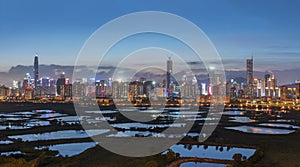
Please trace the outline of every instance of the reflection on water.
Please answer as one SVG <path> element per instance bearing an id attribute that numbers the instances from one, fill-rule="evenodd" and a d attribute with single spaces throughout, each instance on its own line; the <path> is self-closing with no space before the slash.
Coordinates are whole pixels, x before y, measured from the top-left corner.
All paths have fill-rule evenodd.
<path id="1" fill-rule="evenodd" d="M 35 118 L 53 118 L 58 117 L 65 116 L 68 114 L 54 113 L 51 112 L 51 113 L 40 114 L 40 115 Z"/>
<path id="2" fill-rule="evenodd" d="M 31 118 L 23 117 L 18 117 L 14 116 L 16 117 L 7 117 L 2 120 L 7 121 L 20 121 L 29 119 Z"/>
<path id="3" fill-rule="evenodd" d="M 179 123 L 167 124 L 153 124 L 137 123 L 119 123 L 117 124 L 112 124 L 113 127 L 116 128 L 130 129 L 131 128 L 144 128 L 149 129 L 160 128 L 177 127 L 183 127 L 187 124 L 183 123 Z"/>
<path id="4" fill-rule="evenodd" d="M 107 114 L 116 113 L 119 111 L 113 110 L 103 110 L 99 111 L 101 110 L 97 110 L 95 111 L 85 111 L 85 113 L 92 114 L 100 114 L 98 113 Z"/>
<path id="5" fill-rule="evenodd" d="M 244 115 L 245 113 L 245 111 L 227 111 L 223 112 L 223 115 Z"/>
<path id="6" fill-rule="evenodd" d="M 295 122 L 295 120 L 290 119 L 292 120 L 282 119 L 277 119 L 275 120 L 269 120 L 269 122 L 282 122 L 286 123 Z"/>
<path id="7" fill-rule="evenodd" d="M 0 140 L 0 144 L 9 144 L 14 143 L 12 141 L 8 140 Z"/>
<path id="8" fill-rule="evenodd" d="M 93 129 L 89 130 L 85 130 L 87 131 L 81 130 L 66 130 L 51 132 L 36 134 L 17 135 L 9 136 L 7 137 L 16 139 L 21 138 L 22 140 L 23 141 L 29 141 L 48 140 L 62 139 L 81 138 L 85 138 L 89 137 L 88 134 L 91 136 L 93 136 L 105 133 L 109 131 L 110 130 L 104 129 L 99 130 Z"/>
<path id="9" fill-rule="evenodd" d="M 242 148 L 232 147 L 213 146 L 193 145 L 175 145 L 170 148 L 176 153 L 180 153 L 180 156 L 183 157 L 195 157 L 204 158 L 223 159 L 232 160 L 233 155 L 237 153 L 240 153 L 248 158 L 255 153 L 255 149 Z"/>
<path id="10" fill-rule="evenodd" d="M 50 146 L 42 147 L 41 148 L 41 149 L 48 148 L 53 151 L 58 151 L 59 153 L 59 155 L 66 156 L 73 156 L 79 154 L 83 152 L 89 148 L 91 148 L 97 145 L 97 143 L 95 142 L 85 142 L 81 143 L 77 143 L 63 144 L 58 144 Z M 40 147 L 36 147 L 36 149 L 40 149 Z"/>
<path id="11" fill-rule="evenodd" d="M 9 152 L 4 152 L 0 153 L 1 156 L 6 156 L 20 154 L 25 154 L 20 151 L 11 151 Z"/>
<path id="12" fill-rule="evenodd" d="M 186 136 L 194 137 L 198 137 L 199 135 L 199 133 L 195 133 L 179 134 L 167 134 L 154 132 L 146 131 L 139 131 L 127 130 L 122 132 L 120 131 L 116 132 L 118 133 L 112 134 L 107 135 L 107 137 L 146 137 L 150 136 L 160 138 L 180 138 Z"/>
<path id="13" fill-rule="evenodd" d="M 32 111 L 23 111 L 21 112 L 14 112 L 11 114 L 16 115 L 30 116 L 35 114 L 37 114 Z"/>
<path id="14" fill-rule="evenodd" d="M 258 125 L 272 127 L 287 128 L 299 129 L 300 127 L 299 126 L 295 126 L 290 124 L 275 123 L 263 123 Z"/>
<path id="15" fill-rule="evenodd" d="M 282 129 L 270 128 L 261 127 L 247 126 L 238 126 L 236 127 L 224 127 L 227 129 L 235 130 L 247 133 L 264 134 L 289 134 L 295 131 L 295 130 Z"/>
<path id="16" fill-rule="evenodd" d="M 13 129 L 25 129 L 30 127 L 24 126 L 13 125 L 9 124 L 10 125 L 0 125 L 0 130 Z"/>
<path id="17" fill-rule="evenodd" d="M 50 125 L 50 122 L 48 121 L 34 120 L 36 121 L 31 121 L 25 124 L 25 125 L 30 127 L 41 126 L 46 126 Z"/>
<path id="18" fill-rule="evenodd" d="M 251 119 L 248 117 L 241 117 L 238 116 L 234 117 L 229 117 L 230 119 L 234 119 L 232 120 L 228 120 L 231 122 L 248 123 L 251 122 L 256 122 L 256 120 Z"/>
<path id="19" fill-rule="evenodd" d="M 183 163 L 178 167 L 226 167 L 227 165 L 222 164 L 208 163 L 191 162 L 185 162 L 187 163 Z"/>
<path id="20" fill-rule="evenodd" d="M 121 132 L 119 131 L 115 134 L 110 134 L 106 136 L 108 137 L 125 137 L 140 136 L 154 136 L 158 134 L 158 133 L 146 131 L 132 131 L 126 130 L 128 131 Z"/>
<path id="21" fill-rule="evenodd" d="M 127 137 L 131 136 L 138 137 L 169 138 L 180 138 L 184 136 L 198 137 L 199 133 L 194 132 L 186 134 L 167 134 L 155 132 L 155 128 L 166 128 L 173 127 L 178 128 L 186 126 L 185 122 L 169 124 L 163 122 L 158 124 L 142 123 L 118 123 L 113 121 L 116 121 L 116 113 L 119 112 L 114 110 L 94 111 L 86 111 L 86 116 L 70 116 L 66 114 L 61 114 L 51 110 L 33 110 L 35 111 L 18 112 L 7 114 L 0 114 L 0 119 L 7 122 L 0 126 L 0 130 L 11 129 L 22 129 L 40 126 L 45 126 L 59 122 L 64 122 L 66 124 L 77 123 L 81 120 L 83 124 L 95 124 L 91 127 L 96 127 L 96 124 L 104 121 L 112 121 L 111 125 L 116 128 L 124 129 L 114 134 L 108 133 L 109 129 L 95 129 L 86 131 L 82 130 L 59 130 L 59 131 L 36 134 L 13 135 L 7 137 L 15 139 L 20 138 L 24 141 L 53 140 L 58 139 L 86 138 L 92 136 L 103 134 L 108 137 Z M 170 148 L 175 152 L 180 154 L 181 157 L 194 157 L 220 159 L 226 159 L 231 160 L 233 155 L 237 153 L 240 153 L 248 158 L 255 152 L 255 149 L 238 148 L 215 146 L 179 145 L 175 145 Z M 170 117 L 175 118 L 183 117 L 185 121 L 193 121 L 197 120 L 198 125 L 203 125 L 202 121 L 208 121 L 207 125 L 217 125 L 218 123 L 217 119 L 212 117 L 203 117 L 207 111 L 202 111 L 198 112 L 194 111 L 175 111 L 173 107 L 171 111 L 163 112 L 167 110 L 136 110 L 134 112 L 149 113 L 155 117 L 162 116 L 159 121 L 165 120 L 169 120 Z M 228 129 L 236 130 L 248 133 L 269 134 L 288 134 L 294 132 L 294 130 L 283 128 L 290 128 L 299 129 L 300 127 L 289 124 L 281 123 L 263 123 L 256 126 L 225 127 Z M 93 142 L 85 142 L 83 143 L 59 144 L 51 146 L 46 146 L 51 150 L 57 150 L 61 156 L 73 156 L 81 153 L 87 149 L 95 146 L 97 144 Z M 231 122 L 248 123 L 257 122 L 245 116 L 245 111 L 239 110 L 230 110 L 223 113 L 229 117 Z M 198 163 L 189 162 L 181 164 L 181 167 L 194 166 L 227 166 L 222 164 Z M 4 152 L 0 155 L 25 154 L 19 151 L 13 152 Z M 0 144 L 4 145 L 13 143 L 12 141 L 3 139 L 4 140 L 0 140 Z M 98 113 L 107 114 L 113 114 L 109 116 L 101 117 Z M 291 120 L 274 120 L 277 121 L 288 122 Z M 144 131 L 138 131 L 138 128 L 142 128 Z M 164 116 L 169 118 L 162 117 Z"/>
<path id="22" fill-rule="evenodd" d="M 161 113 L 164 111 L 162 110 L 139 110 L 139 112 L 144 113 Z"/>

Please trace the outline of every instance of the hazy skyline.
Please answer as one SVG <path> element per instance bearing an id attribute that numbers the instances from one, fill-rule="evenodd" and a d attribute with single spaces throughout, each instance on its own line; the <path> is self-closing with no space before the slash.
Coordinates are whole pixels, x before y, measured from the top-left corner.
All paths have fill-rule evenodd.
<path id="1" fill-rule="evenodd" d="M 6 0 L 0 0 L 0 57 L 6 61 L 2 61 L 0 68 L 0 72 L 7 72 L 12 66 L 21 65 L 32 65 L 35 52 L 39 52 L 41 64 L 74 65 L 77 54 L 90 35 L 102 25 L 109 21 L 125 14 L 146 10 L 170 12 L 190 20 L 201 28 L 211 40 L 217 49 L 224 63 L 226 70 L 241 70 L 245 69 L 245 59 L 250 57 L 254 53 L 254 67 L 255 71 L 276 70 L 296 69 L 299 67 L 300 43 L 300 23 L 298 19 L 300 12 L 298 9 L 300 5 L 300 1 L 274 1 L 269 0 L 239 1 L 235 0 L 227 1 L 196 1 L 182 2 L 169 0 L 163 1 L 142 1 L 138 0 L 128 1 L 115 0 L 102 2 L 98 1 L 79 2 L 43 1 L 45 2 L 30 0 L 26 1 Z"/>

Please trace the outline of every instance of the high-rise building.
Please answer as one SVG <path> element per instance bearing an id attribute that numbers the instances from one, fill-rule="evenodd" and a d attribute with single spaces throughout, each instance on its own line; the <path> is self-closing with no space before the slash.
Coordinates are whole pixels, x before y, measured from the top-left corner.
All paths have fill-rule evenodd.
<path id="1" fill-rule="evenodd" d="M 57 94 L 61 96 L 64 96 L 65 91 L 65 87 L 66 79 L 64 75 L 64 73 L 62 73 L 60 77 L 60 78 L 57 79 L 56 86 L 57 90 Z"/>
<path id="2" fill-rule="evenodd" d="M 107 85 L 105 80 L 96 80 L 95 85 L 95 91 L 96 97 L 104 97 L 106 94 L 106 89 Z"/>
<path id="3" fill-rule="evenodd" d="M 253 96 L 256 97 L 260 97 L 262 96 L 262 92 L 263 82 L 262 80 L 258 78 L 254 78 L 253 81 Z"/>
<path id="4" fill-rule="evenodd" d="M 252 99 L 253 95 L 253 56 L 251 59 L 247 59 L 246 64 L 246 82 L 247 86 L 246 95 L 247 97 L 251 97 Z"/>
<path id="5" fill-rule="evenodd" d="M 128 99 L 131 101 L 133 101 L 138 97 L 144 94 L 144 92 L 143 83 L 142 83 L 138 81 L 134 81 L 129 83 Z"/>
<path id="6" fill-rule="evenodd" d="M 36 54 L 34 58 L 34 67 L 33 71 L 34 73 L 34 88 L 36 89 L 38 87 L 38 83 L 39 69 L 38 59 L 38 55 Z"/>
<path id="7" fill-rule="evenodd" d="M 281 86 L 280 89 L 280 99 L 283 100 L 287 100 L 288 96 L 288 87 L 286 86 Z"/>
<path id="8" fill-rule="evenodd" d="M 201 83 L 201 94 L 203 95 L 207 95 L 208 93 L 207 92 L 206 83 Z"/>
<path id="9" fill-rule="evenodd" d="M 166 85 L 166 86 L 168 94 L 168 95 L 171 94 L 172 91 L 170 85 L 172 84 L 172 80 L 173 66 L 173 60 L 172 62 L 171 57 L 169 57 L 169 59 L 167 61 L 167 75 L 166 82 L 167 80 Z"/>
<path id="10" fill-rule="evenodd" d="M 269 81 L 271 77 L 272 76 L 268 73 L 266 73 L 263 80 L 262 85 L 262 96 L 268 96 L 266 97 L 270 96 L 269 94 L 269 90 L 270 84 L 269 86 Z"/>
<path id="11" fill-rule="evenodd" d="M 55 95 L 56 93 L 56 80 L 53 78 L 51 78 L 50 81 L 50 93 L 51 95 Z"/>
<path id="12" fill-rule="evenodd" d="M 300 83 L 296 83 L 295 86 L 295 94 L 298 99 L 300 98 Z"/>
<path id="13" fill-rule="evenodd" d="M 262 89 L 262 94 L 264 94 L 264 96 L 273 98 L 274 97 L 279 97 L 280 93 L 279 88 L 277 86 L 277 81 L 274 74 L 266 73 L 268 74 L 265 74 L 263 83 L 262 84 L 263 88 Z"/>
<path id="14" fill-rule="evenodd" d="M 49 95 L 50 93 L 50 78 L 48 77 L 43 77 L 39 80 L 41 81 L 40 85 L 41 89 L 41 94 L 45 95 Z"/>

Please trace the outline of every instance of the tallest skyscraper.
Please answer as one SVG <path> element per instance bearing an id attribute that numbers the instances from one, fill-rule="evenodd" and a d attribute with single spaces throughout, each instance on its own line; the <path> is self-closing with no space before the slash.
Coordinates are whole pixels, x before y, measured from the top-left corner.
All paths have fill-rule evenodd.
<path id="1" fill-rule="evenodd" d="M 34 58 L 34 70 L 33 68 L 34 76 L 34 88 L 36 89 L 38 85 L 38 80 L 39 70 L 38 66 L 39 68 L 38 59 L 38 55 L 36 54 Z"/>
<path id="2" fill-rule="evenodd" d="M 246 91 L 246 96 L 252 98 L 253 96 L 253 57 L 252 55 L 251 59 L 247 59 L 246 64 L 246 82 L 247 86 Z"/>
<path id="3" fill-rule="evenodd" d="M 171 57 L 169 57 L 169 59 L 167 61 L 167 76 L 166 80 L 167 78 L 166 86 L 168 95 L 170 95 L 172 93 L 170 85 L 172 84 L 172 80 L 173 66 L 173 60 L 172 62 Z"/>

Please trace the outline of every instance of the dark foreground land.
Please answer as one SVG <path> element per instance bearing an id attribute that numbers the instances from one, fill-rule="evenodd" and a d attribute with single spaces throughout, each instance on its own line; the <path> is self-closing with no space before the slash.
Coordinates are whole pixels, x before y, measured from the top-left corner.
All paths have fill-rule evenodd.
<path id="1" fill-rule="evenodd" d="M 274 135 L 246 133 L 230 130 L 223 128 L 229 125 L 236 126 L 245 125 L 245 123 L 228 123 L 228 116 L 223 116 L 219 125 L 210 137 L 203 143 L 198 143 L 197 138 L 189 137 L 185 137 L 181 140 L 181 144 L 216 146 L 227 147 L 256 148 L 255 154 L 247 159 L 243 159 L 237 155 L 234 159 L 226 161 L 222 161 L 215 159 L 210 159 L 190 157 L 182 157 L 169 150 L 167 154 L 159 154 L 147 157 L 138 158 L 134 158 L 122 156 L 109 152 L 98 145 L 85 151 L 81 154 L 69 157 L 56 156 L 58 152 L 47 150 L 35 150 L 34 147 L 39 146 L 44 146 L 65 143 L 74 143 L 92 141 L 90 138 L 66 139 L 27 142 L 23 142 L 15 138 L 13 144 L 3 145 L 0 146 L 0 151 L 13 151 L 20 150 L 27 153 L 23 155 L 0 156 L 0 166 L 14 167 L 25 166 L 77 166 L 95 166 L 114 167 L 125 166 L 129 167 L 136 166 L 156 167 L 167 166 L 179 166 L 181 163 L 190 161 L 195 162 L 206 162 L 226 164 L 230 166 L 241 167 L 246 166 L 269 167 L 300 167 L 300 141 L 300 128 L 291 134 L 279 135 Z M 36 127 L 28 129 L 12 130 L 1 130 L 0 138 L 5 139 L 10 135 L 30 134 L 55 131 L 60 130 L 78 130 L 82 129 L 80 124 L 65 125 L 59 124 L 52 124 L 52 125 L 41 127 Z M 73 115 L 71 106 L 66 107 L 66 105 L 59 104 L 51 108 L 42 106 L 49 109 L 57 109 L 57 111 Z M 197 132 L 201 127 L 196 126 L 192 128 L 192 132 Z M 290 114 L 299 120 L 299 112 Z M 299 126 L 299 121 L 292 124 Z M 286 115 L 287 118 L 292 116 Z M 267 118 L 263 121 L 268 121 Z M 255 125 L 256 123 L 249 123 Z"/>
<path id="2" fill-rule="evenodd" d="M 300 145 L 299 140 L 300 134 L 300 130 L 287 136 L 285 135 L 277 135 L 275 136 L 247 134 L 240 132 L 219 129 L 212 135 L 217 137 L 212 137 L 204 143 L 199 143 L 195 140 L 187 137 L 182 140 L 181 143 L 214 145 L 225 146 L 233 146 L 257 148 L 256 154 L 248 159 L 246 163 L 237 164 L 234 166 L 250 166 L 273 167 L 296 167 L 300 166 L 300 160 L 299 162 L 300 152 L 299 153 Z M 36 152 L 29 156 L 22 156 L 16 157 L 12 156 L 6 157 L 2 156 L 0 159 L 0 166 L 5 166 L 9 167 L 18 166 L 90 166 L 129 166 L 127 167 L 136 166 L 145 166 L 149 167 L 154 166 L 175 166 L 180 165 L 176 161 L 180 162 L 183 159 L 188 159 L 188 161 L 197 161 L 197 158 L 175 158 L 177 155 L 171 156 L 160 154 L 148 157 L 138 158 L 134 158 L 126 157 L 114 154 L 104 149 L 97 145 L 96 147 L 88 149 L 88 150 L 76 156 L 70 157 L 55 157 L 55 154 L 46 151 Z M 66 143 L 71 142 L 84 142 L 91 139 L 81 139 L 75 140 L 61 141 L 41 142 L 35 144 L 42 145 L 56 144 L 62 142 Z M 30 152 L 30 144 L 18 144 L 19 149 L 24 150 L 28 149 L 27 152 Z M 201 160 L 200 162 L 210 162 L 217 163 L 218 161 Z M 34 146 L 33 142 L 31 146 Z"/>

